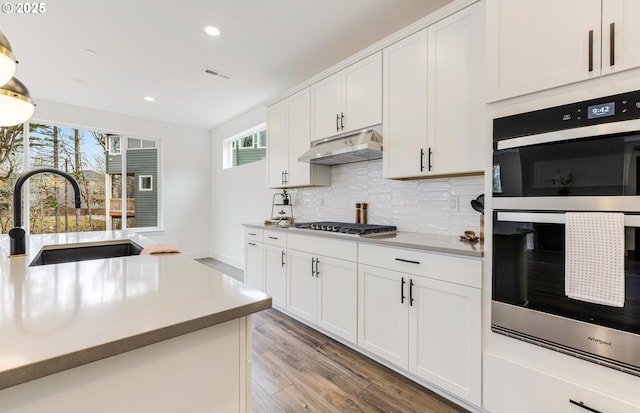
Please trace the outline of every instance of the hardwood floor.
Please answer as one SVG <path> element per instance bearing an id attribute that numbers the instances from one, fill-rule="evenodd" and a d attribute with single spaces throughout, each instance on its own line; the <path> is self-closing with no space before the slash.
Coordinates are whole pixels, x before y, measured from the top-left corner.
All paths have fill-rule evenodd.
<path id="1" fill-rule="evenodd" d="M 328 413 L 357 412 L 369 413 L 377 412 L 412 413 L 449 413 L 468 412 L 385 367 L 272 308 L 253 315 L 252 413 L 294 413 L 305 412 Z"/>

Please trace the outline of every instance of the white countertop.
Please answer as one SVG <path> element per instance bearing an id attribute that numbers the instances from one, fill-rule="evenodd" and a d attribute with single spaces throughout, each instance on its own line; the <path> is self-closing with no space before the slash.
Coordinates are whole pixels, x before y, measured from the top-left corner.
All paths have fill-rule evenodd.
<path id="1" fill-rule="evenodd" d="M 284 228 L 277 226 L 269 226 L 262 224 L 245 223 L 244 226 L 293 233 L 348 240 L 361 243 L 370 243 L 389 246 L 422 250 L 475 257 L 484 257 L 484 244 L 481 242 L 472 243 L 460 240 L 459 236 L 433 234 L 398 231 L 396 234 L 367 237 L 356 236 L 358 235 L 336 233 L 325 231 L 296 228 L 292 227 Z"/>
<path id="2" fill-rule="evenodd" d="M 43 245 L 58 244 L 69 244 L 121 239 L 130 239 L 142 246 L 151 245 L 152 241 L 132 232 L 116 231 L 29 236 L 28 256 L 16 258 L 8 258 L 8 236 L 0 236 L 0 389 L 19 383 L 21 376 L 31 376 L 39 372 L 49 374 L 145 345 L 253 313 L 271 307 L 271 299 L 265 294 L 181 254 L 143 255 L 31 267 L 28 266 Z"/>

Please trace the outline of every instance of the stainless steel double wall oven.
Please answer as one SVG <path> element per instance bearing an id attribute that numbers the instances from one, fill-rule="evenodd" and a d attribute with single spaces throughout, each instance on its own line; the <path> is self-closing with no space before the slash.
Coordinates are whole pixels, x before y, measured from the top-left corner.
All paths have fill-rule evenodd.
<path id="1" fill-rule="evenodd" d="M 495 119 L 493 125 L 493 257 L 492 330 L 498 332 L 640 376 L 640 91 L 626 93 Z M 625 301 L 623 307 L 594 304 L 569 298 L 565 294 L 565 213 L 579 211 L 602 212 L 625 212 Z"/>

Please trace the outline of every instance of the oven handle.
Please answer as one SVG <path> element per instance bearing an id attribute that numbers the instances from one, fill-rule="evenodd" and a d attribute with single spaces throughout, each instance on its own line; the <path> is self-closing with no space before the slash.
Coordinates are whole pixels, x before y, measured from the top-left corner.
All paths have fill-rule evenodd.
<path id="1" fill-rule="evenodd" d="M 521 222 L 540 223 L 565 224 L 565 213 L 549 213 L 527 212 L 497 212 L 497 221 Z M 625 227 L 640 227 L 640 215 L 625 215 L 624 219 Z"/>
<path id="2" fill-rule="evenodd" d="M 545 143 L 549 143 L 562 141 L 620 133 L 640 130 L 640 119 L 634 119 L 625 121 L 598 124 L 594 125 L 531 135 L 506 139 L 498 141 L 496 146 L 497 150 L 517 148 L 527 146 Z"/>

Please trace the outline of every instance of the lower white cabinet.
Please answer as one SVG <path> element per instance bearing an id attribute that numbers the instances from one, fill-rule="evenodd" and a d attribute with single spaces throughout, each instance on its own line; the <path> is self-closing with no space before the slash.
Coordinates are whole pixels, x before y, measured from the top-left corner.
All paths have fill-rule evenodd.
<path id="1" fill-rule="evenodd" d="M 431 272 L 430 261 L 442 270 L 446 268 L 440 265 L 443 258 L 455 267 L 456 261 L 461 260 L 460 266 L 477 273 L 469 276 L 480 278 L 481 261 L 458 258 L 401 249 L 385 249 L 391 252 L 397 252 L 398 260 L 389 261 L 391 269 L 368 265 L 361 260 L 379 251 L 379 247 L 361 245 L 358 287 L 359 316 L 358 323 L 358 343 L 361 347 L 425 380 L 477 405 L 481 404 L 481 289 L 475 286 L 475 281 L 467 285 L 449 281 L 449 272 L 433 273 L 438 279 L 396 270 L 395 266 L 415 265 L 417 271 Z M 378 254 L 375 263 L 384 262 L 384 257 Z"/>
<path id="2" fill-rule="evenodd" d="M 272 305 L 277 308 L 282 309 L 286 309 L 286 294 L 287 288 L 286 265 L 287 237 L 286 232 L 276 230 L 266 229 L 263 232 L 263 240 L 264 244 L 263 251 L 263 269 L 264 291 L 272 297 Z"/>
<path id="3" fill-rule="evenodd" d="M 245 240 L 245 277 L 244 282 L 253 287 L 260 290 L 264 290 L 263 275 L 263 243 L 251 240 Z"/>
<path id="4" fill-rule="evenodd" d="M 348 242 L 344 244 L 339 241 L 313 239 L 309 237 L 299 237 L 290 243 L 298 247 L 316 251 L 315 253 L 289 249 L 287 255 L 288 267 L 287 271 L 288 277 L 287 311 L 294 315 L 318 326 L 340 337 L 353 343 L 357 342 L 357 264 L 355 260 L 355 244 Z M 344 246 L 346 250 L 353 249 L 352 261 L 318 254 L 317 251 L 336 248 L 336 244 Z"/>
<path id="5" fill-rule="evenodd" d="M 597 412 L 606 413 L 639 413 L 640 405 L 634 405 L 600 392 L 505 358 L 496 354 L 485 352 L 484 357 L 484 408 L 492 413 L 538 413 L 542 412 L 565 413 Z"/>

